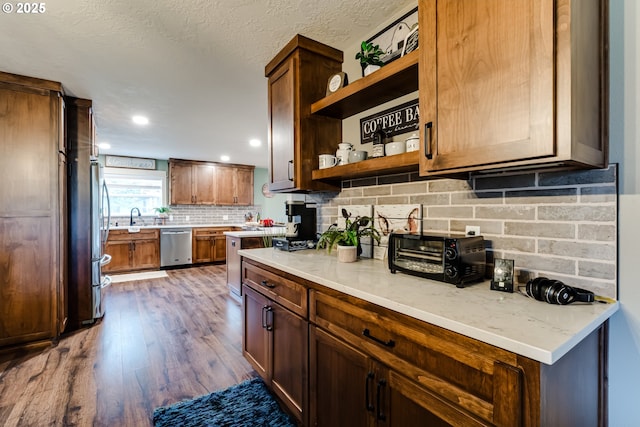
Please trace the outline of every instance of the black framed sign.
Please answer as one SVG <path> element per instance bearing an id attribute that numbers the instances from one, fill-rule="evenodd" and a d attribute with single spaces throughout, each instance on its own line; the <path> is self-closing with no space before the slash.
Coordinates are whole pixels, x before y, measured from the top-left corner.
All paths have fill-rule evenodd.
<path id="1" fill-rule="evenodd" d="M 401 57 L 403 51 L 405 40 L 407 36 L 418 22 L 418 7 L 416 7 L 376 34 L 366 41 L 375 45 L 379 45 L 380 49 L 384 51 L 385 55 L 381 57 L 381 61 L 386 64 Z"/>
<path id="2" fill-rule="evenodd" d="M 365 144 L 373 141 L 374 133 L 379 129 L 383 130 L 387 137 L 417 131 L 419 127 L 419 101 L 417 99 L 391 108 L 360 119 L 361 144 Z"/>

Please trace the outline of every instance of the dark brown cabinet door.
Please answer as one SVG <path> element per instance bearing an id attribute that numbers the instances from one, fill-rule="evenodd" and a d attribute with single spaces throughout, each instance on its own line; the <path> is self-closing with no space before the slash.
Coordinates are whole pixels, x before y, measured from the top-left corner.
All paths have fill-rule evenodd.
<path id="1" fill-rule="evenodd" d="M 308 324 L 306 320 L 271 301 L 270 306 L 272 310 L 271 337 L 272 368 L 271 373 L 271 384 L 274 391 L 298 419 L 302 419 L 303 413 L 306 406 L 304 400 L 307 394 L 307 362 L 308 340 Z"/>
<path id="2" fill-rule="evenodd" d="M 217 204 L 222 205 L 231 205 L 235 204 L 235 168 L 223 166 L 217 168 L 216 173 L 217 195 Z"/>
<path id="3" fill-rule="evenodd" d="M 203 263 L 212 262 L 214 258 L 212 237 L 208 234 L 194 234 L 193 241 L 193 254 L 192 258 L 194 263 Z"/>
<path id="4" fill-rule="evenodd" d="M 56 337 L 64 321 L 64 291 L 66 275 L 66 223 L 64 207 L 66 203 L 65 183 L 66 175 L 65 158 L 58 153 L 61 148 L 65 154 L 62 88 L 58 83 L 14 75 L 0 72 L 0 168 L 2 175 L 0 182 L 0 346 L 17 344 Z"/>
<path id="5" fill-rule="evenodd" d="M 253 168 L 235 168 L 235 198 L 236 196 L 235 204 L 245 206 L 253 205 L 254 187 L 254 172 Z"/>
<path id="6" fill-rule="evenodd" d="M 263 379 L 268 382 L 270 375 L 270 360 L 269 337 L 267 329 L 267 323 L 272 314 L 268 309 L 270 300 L 248 287 L 243 286 L 243 355 Z"/>
<path id="7" fill-rule="evenodd" d="M 270 188 L 277 190 L 296 188 L 295 176 L 294 149 L 295 137 L 294 133 L 295 127 L 295 111 L 297 107 L 295 103 L 294 90 L 295 79 L 294 74 L 294 60 L 290 59 L 282 64 L 269 78 L 268 82 L 270 123 L 269 135 L 270 147 L 270 164 L 269 171 L 271 184 Z"/>
<path id="8" fill-rule="evenodd" d="M 311 324 L 309 328 L 310 356 L 310 425 L 331 427 L 336 426 L 364 427 L 370 425 L 370 415 L 375 411 L 375 375 L 372 371 L 369 357 L 363 353 L 335 338 Z"/>

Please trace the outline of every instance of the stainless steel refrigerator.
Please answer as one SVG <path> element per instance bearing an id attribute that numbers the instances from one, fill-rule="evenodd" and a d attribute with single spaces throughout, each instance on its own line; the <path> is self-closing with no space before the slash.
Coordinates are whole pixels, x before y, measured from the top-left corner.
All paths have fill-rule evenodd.
<path id="1" fill-rule="evenodd" d="M 103 177 L 103 169 L 95 156 L 93 141 L 93 121 L 91 115 L 91 101 L 65 97 L 67 124 L 67 141 L 69 174 L 68 185 L 68 235 L 69 255 L 67 297 L 68 304 L 67 331 L 74 330 L 94 323 L 105 315 L 105 289 L 110 283 L 110 278 L 102 273 L 102 267 L 108 263 L 111 257 L 104 252 L 108 231 L 110 211 L 108 193 Z"/>

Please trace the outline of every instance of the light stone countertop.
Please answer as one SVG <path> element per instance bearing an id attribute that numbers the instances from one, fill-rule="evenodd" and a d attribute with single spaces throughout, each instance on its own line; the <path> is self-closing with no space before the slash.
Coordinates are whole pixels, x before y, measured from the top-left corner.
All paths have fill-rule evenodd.
<path id="1" fill-rule="evenodd" d="M 577 303 L 562 306 L 549 304 L 529 298 L 517 292 L 509 293 L 490 290 L 488 281 L 469 285 L 461 289 L 449 284 L 400 273 L 392 274 L 389 270 L 386 261 L 362 259 L 354 263 L 338 263 L 334 253 L 328 256 L 325 251 L 307 250 L 292 252 L 265 248 L 239 250 L 240 255 L 313 282 L 481 341 L 530 358 L 546 364 L 553 364 L 609 318 L 619 309 L 619 303 L 609 304 L 595 303 L 591 304 Z"/>
<path id="2" fill-rule="evenodd" d="M 220 227 L 242 227 L 242 224 L 234 224 L 224 223 L 222 224 L 181 224 L 159 225 L 151 225 L 153 224 L 139 226 L 135 225 L 133 226 L 142 229 L 159 229 L 182 228 L 197 228 Z M 129 225 L 121 225 L 117 226 L 110 226 L 110 230 L 125 230 L 129 229 Z"/>
<path id="3" fill-rule="evenodd" d="M 222 233 L 228 236 L 243 238 L 244 237 L 251 237 L 274 236 L 284 236 L 286 232 L 286 227 L 265 227 L 258 230 L 248 230 L 226 231 Z"/>

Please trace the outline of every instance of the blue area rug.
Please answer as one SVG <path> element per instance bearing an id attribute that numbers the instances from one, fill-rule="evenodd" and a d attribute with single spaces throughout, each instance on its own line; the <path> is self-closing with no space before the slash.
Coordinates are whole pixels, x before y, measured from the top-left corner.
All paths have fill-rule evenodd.
<path id="1" fill-rule="evenodd" d="M 288 415 L 284 413 L 261 379 L 254 378 L 223 390 L 172 405 L 155 409 L 153 416 L 154 427 L 162 427 L 241 426 L 295 427 L 296 425 Z"/>

